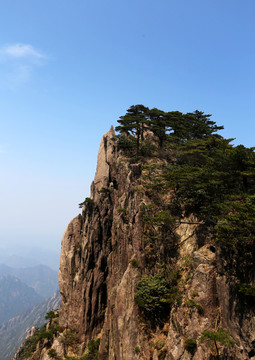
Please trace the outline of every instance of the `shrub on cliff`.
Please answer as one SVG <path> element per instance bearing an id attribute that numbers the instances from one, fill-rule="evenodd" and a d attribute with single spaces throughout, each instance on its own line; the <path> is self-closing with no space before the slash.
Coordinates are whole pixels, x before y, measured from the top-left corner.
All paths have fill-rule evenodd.
<path id="1" fill-rule="evenodd" d="M 82 360 L 97 360 L 98 358 L 99 344 L 100 346 L 100 339 L 95 339 L 97 340 L 91 339 L 87 346 L 87 355 L 86 353 L 84 357 L 82 357 Z"/>
<path id="2" fill-rule="evenodd" d="M 219 344 L 220 344 L 227 347 L 232 347 L 235 343 L 234 339 L 233 338 L 230 334 L 228 330 L 221 328 L 220 328 L 216 331 L 212 331 L 206 330 L 202 332 L 202 337 L 198 340 L 201 342 L 206 342 L 214 344 L 217 355 L 218 357 L 219 355 L 219 347 L 218 349 Z"/>
<path id="3" fill-rule="evenodd" d="M 58 357 L 56 350 L 52 349 L 48 351 L 48 356 L 53 359 L 57 359 Z"/>
<path id="4" fill-rule="evenodd" d="M 159 274 L 154 275 L 149 275 L 143 276 L 137 284 L 137 290 L 135 294 L 135 301 L 142 310 L 150 317 L 160 317 L 170 310 L 170 306 L 175 302 L 178 291 L 177 287 L 173 286 L 172 289 L 169 283 L 164 277 Z"/>
<path id="5" fill-rule="evenodd" d="M 187 338 L 184 343 L 184 345 L 185 349 L 191 353 L 192 354 L 196 351 L 197 347 L 197 341 L 193 338 Z"/>
<path id="6" fill-rule="evenodd" d="M 51 334 L 48 332 L 46 332 L 46 323 L 44 326 L 36 330 L 33 336 L 27 338 L 24 343 L 23 346 L 23 350 L 21 355 L 20 356 L 20 360 L 26 359 L 32 356 L 36 349 L 38 343 L 43 339 L 47 339 L 52 338 L 52 334 Z"/>
<path id="7" fill-rule="evenodd" d="M 80 342 L 80 340 L 76 332 L 69 329 L 66 329 L 63 334 L 60 338 L 59 341 L 63 344 L 65 351 L 69 347 L 73 348 L 79 344 Z"/>

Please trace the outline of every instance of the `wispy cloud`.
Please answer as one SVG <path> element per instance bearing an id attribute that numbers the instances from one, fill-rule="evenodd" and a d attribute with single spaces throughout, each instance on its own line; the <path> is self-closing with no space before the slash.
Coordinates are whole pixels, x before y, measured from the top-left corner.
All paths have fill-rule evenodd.
<path id="1" fill-rule="evenodd" d="M 1 76 L 5 80 L 4 82 L 8 84 L 9 87 L 14 88 L 20 85 L 29 81 L 36 67 L 45 65 L 49 57 L 41 51 L 37 49 L 33 46 L 29 44 L 15 43 L 16 44 L 11 44 L 0 47 L 0 63 L 2 64 L 1 68 L 3 73 Z"/>
<path id="2" fill-rule="evenodd" d="M 43 53 L 34 48 L 32 45 L 18 43 L 16 44 L 6 46 L 1 49 L 1 53 L 7 56 L 14 58 L 18 58 L 35 59 L 45 59 L 46 57 Z"/>

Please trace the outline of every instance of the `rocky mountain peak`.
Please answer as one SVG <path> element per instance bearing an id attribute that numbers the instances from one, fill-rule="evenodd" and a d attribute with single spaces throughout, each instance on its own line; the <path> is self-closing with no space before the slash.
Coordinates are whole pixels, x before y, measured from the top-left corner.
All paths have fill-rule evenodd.
<path id="1" fill-rule="evenodd" d="M 108 186 L 110 173 L 109 174 L 110 169 L 110 165 L 115 154 L 116 145 L 116 141 L 114 140 L 115 136 L 115 131 L 112 125 L 110 129 L 106 134 L 103 135 L 100 145 L 98 153 L 97 162 L 96 172 L 94 180 L 91 187 L 91 199 L 95 200 L 98 198 L 98 194 L 103 188 Z"/>
<path id="2" fill-rule="evenodd" d="M 61 295 L 61 307 L 58 318 L 51 319 L 46 328 L 47 337 L 39 337 L 35 354 L 38 360 L 49 360 L 49 356 L 62 359 L 73 358 L 81 360 L 153 360 L 240 360 L 255 359 L 254 284 L 254 254 L 252 250 L 253 216 L 255 212 L 254 197 L 255 157 L 251 149 L 233 148 L 226 139 L 212 134 L 219 128 L 200 111 L 184 115 L 178 112 L 164 114 L 153 109 L 151 115 L 148 109 L 140 106 L 131 108 L 128 114 L 121 118 L 119 130 L 122 134 L 116 139 L 113 127 L 104 135 L 100 144 L 96 173 L 91 188 L 91 197 L 85 200 L 82 212 L 69 223 L 62 239 L 59 279 L 59 287 Z M 235 168 L 243 155 L 248 159 L 240 172 Z M 241 262 L 238 261 L 242 246 L 246 246 Z M 247 220 L 245 228 L 239 227 L 240 221 Z M 237 194 L 233 198 L 233 185 Z M 241 191 L 249 189 L 245 196 Z"/>

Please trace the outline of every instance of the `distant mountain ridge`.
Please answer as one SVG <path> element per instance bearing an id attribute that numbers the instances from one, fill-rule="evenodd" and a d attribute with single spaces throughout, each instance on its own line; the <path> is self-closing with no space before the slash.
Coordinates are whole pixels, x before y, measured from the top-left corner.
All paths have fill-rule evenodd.
<path id="1" fill-rule="evenodd" d="M 39 265 L 31 267 L 21 268 L 14 268 L 1 263 L 0 268 L 0 357 L 1 360 L 8 360 L 12 358 L 16 350 L 24 340 L 29 329 L 33 326 L 42 326 L 45 321 L 45 314 L 50 310 L 58 308 L 60 304 L 60 297 L 57 291 L 58 287 L 58 273 L 45 265 Z"/>
<path id="2" fill-rule="evenodd" d="M 40 264 L 44 264 L 48 266 L 58 272 L 59 264 L 59 251 L 52 251 L 44 249 L 37 247 L 30 247 L 26 245 L 14 244 L 12 243 L 7 246 L 6 243 L 4 249 L 1 245 L 1 238 L 0 241 L 0 264 L 5 264 L 11 267 L 18 268 L 23 268 L 40 265 Z"/>
<path id="3" fill-rule="evenodd" d="M 42 301 L 42 297 L 37 294 L 34 289 L 30 287 L 24 283 L 20 280 L 12 276 L 7 275 L 0 277 L 0 324 L 5 321 L 16 315 L 22 311 L 29 308 Z"/>
<path id="4" fill-rule="evenodd" d="M 53 270 L 49 267 L 45 265 L 39 265 L 31 267 L 21 268 L 15 268 L 8 266 L 4 264 L 0 264 L 0 276 L 5 276 L 9 275 L 17 278 L 27 285 L 35 290 L 38 295 L 45 299 L 51 297 L 54 292 L 58 289 L 58 275 L 57 271 Z"/>
<path id="5" fill-rule="evenodd" d="M 8 360 L 12 359 L 18 347 L 22 344 L 26 337 L 28 330 L 32 328 L 33 326 L 40 327 L 46 322 L 45 317 L 46 313 L 52 310 L 57 310 L 60 306 L 60 296 L 59 291 L 56 291 L 54 295 L 49 299 L 45 300 L 37 305 L 22 312 L 21 313 L 0 325 L 0 348 L 1 360 Z"/>

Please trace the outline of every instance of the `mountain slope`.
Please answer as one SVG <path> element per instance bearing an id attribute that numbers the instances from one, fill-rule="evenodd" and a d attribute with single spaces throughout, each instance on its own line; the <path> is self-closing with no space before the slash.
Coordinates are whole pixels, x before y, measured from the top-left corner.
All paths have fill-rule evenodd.
<path id="1" fill-rule="evenodd" d="M 58 276 L 57 272 L 45 265 L 38 265 L 33 267 L 21 268 L 14 268 L 1 264 L 0 267 L 0 276 L 9 275 L 17 278 L 33 289 L 41 296 L 46 299 L 50 297 L 55 292 L 58 287 L 58 279 L 57 281 Z"/>
<path id="2" fill-rule="evenodd" d="M 35 292 L 35 290 L 29 287 L 25 284 L 16 278 L 9 276 L 0 277 L 0 325 L 4 321 L 9 319 L 22 311 L 31 307 L 37 303 L 41 302 L 42 298 Z"/>
<path id="3" fill-rule="evenodd" d="M 46 322 L 45 317 L 46 313 L 52 310 L 58 309 L 60 306 L 60 295 L 58 291 L 49 299 L 45 300 L 42 302 L 12 318 L 0 326 L 0 348 L 1 360 L 10 360 L 14 355 L 18 347 L 22 344 L 26 337 L 28 330 L 32 328 L 33 326 L 40 327 Z"/>

